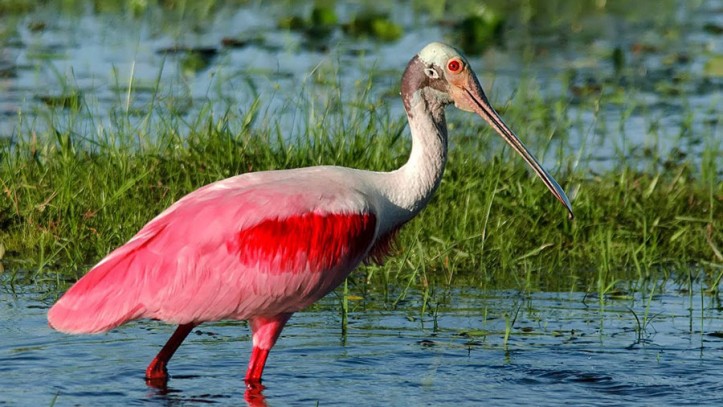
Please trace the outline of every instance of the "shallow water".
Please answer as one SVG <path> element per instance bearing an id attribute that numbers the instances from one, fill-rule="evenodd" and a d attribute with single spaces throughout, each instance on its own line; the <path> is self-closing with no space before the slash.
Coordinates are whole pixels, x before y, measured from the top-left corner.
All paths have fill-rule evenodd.
<path id="1" fill-rule="evenodd" d="M 340 318 L 333 294 L 320 307 L 294 315 L 272 353 L 265 372 L 263 397 L 268 405 L 393 405 L 397 406 L 444 405 L 719 405 L 723 400 L 723 313 L 719 301 L 694 288 L 692 295 L 671 283 L 651 297 L 637 294 L 607 298 L 602 309 L 596 297 L 577 293 L 537 293 L 525 295 L 516 292 L 461 290 L 451 292 L 453 306 L 443 306 L 436 315 L 419 313 L 419 303 L 412 299 L 396 310 L 365 310 L 351 313 L 347 338 L 340 336 Z M 135 322 L 105 334 L 90 336 L 67 336 L 49 329 L 45 317 L 49 301 L 38 298 L 38 294 L 4 294 L 0 298 L 0 405 L 202 405 L 244 405 L 244 387 L 242 382 L 250 346 L 247 328 L 240 323 L 202 324 L 184 343 L 169 366 L 171 379 L 165 391 L 147 387 L 143 379 L 144 369 L 174 328 L 152 321 Z M 515 317 L 506 351 L 504 346 L 505 316 Z M 640 331 L 633 312 L 643 321 L 647 304 L 649 323 Z"/>

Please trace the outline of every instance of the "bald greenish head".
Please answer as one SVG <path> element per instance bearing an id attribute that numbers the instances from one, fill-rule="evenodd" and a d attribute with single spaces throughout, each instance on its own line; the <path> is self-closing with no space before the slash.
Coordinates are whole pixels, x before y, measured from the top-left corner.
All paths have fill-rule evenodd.
<path id="1" fill-rule="evenodd" d="M 442 43 L 434 42 L 426 46 L 410 60 L 402 77 L 401 96 L 410 121 L 414 120 L 414 115 L 419 114 L 420 109 L 431 116 L 439 125 L 444 126 L 444 106 L 453 103 L 461 110 L 477 113 L 529 164 L 551 192 L 566 208 L 571 219 L 573 214 L 570 202 L 562 188 L 539 163 L 520 140 L 503 121 L 497 112 L 493 109 L 480 85 L 476 75 L 472 70 L 467 59 L 458 49 Z"/>

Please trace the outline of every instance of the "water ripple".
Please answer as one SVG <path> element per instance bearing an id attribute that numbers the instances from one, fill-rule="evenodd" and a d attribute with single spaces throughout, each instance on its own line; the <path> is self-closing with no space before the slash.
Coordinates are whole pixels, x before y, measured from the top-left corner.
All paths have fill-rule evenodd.
<path id="1" fill-rule="evenodd" d="M 347 337 L 341 338 L 337 300 L 328 298 L 320 307 L 294 316 L 268 361 L 264 395 L 270 405 L 365 405 L 560 405 L 641 404 L 654 405 L 712 405 L 723 401 L 723 371 L 719 368 L 722 340 L 707 333 L 720 331 L 723 315 L 710 298 L 705 313 L 689 311 L 688 295 L 667 295 L 648 304 L 656 329 L 638 332 L 622 303 L 610 302 L 612 311 L 580 306 L 581 293 L 536 293 L 525 299 L 535 307 L 520 310 L 506 346 L 504 314 L 519 307 L 519 294 L 508 292 L 465 292 L 455 297 L 454 305 L 439 311 L 435 326 L 432 315 L 410 318 L 402 311 L 372 311 L 353 314 Z M 250 349 L 248 329 L 243 323 L 206 324 L 200 327 L 198 335 L 191 335 L 171 362 L 169 387 L 162 392 L 146 387 L 143 377 L 145 367 L 174 329 L 154 321 L 135 322 L 104 335 L 70 336 L 51 331 L 45 320 L 48 303 L 28 294 L 0 297 L 0 313 L 6 318 L 0 322 L 0 404 L 24 405 L 104 405 L 243 405 L 245 388 L 242 381 Z M 409 311 L 419 304 L 412 298 L 407 306 Z M 692 315 L 695 320 L 683 320 L 681 315 Z M 642 304 L 633 298 L 628 306 Z M 685 330 L 692 323 L 698 330 Z"/>

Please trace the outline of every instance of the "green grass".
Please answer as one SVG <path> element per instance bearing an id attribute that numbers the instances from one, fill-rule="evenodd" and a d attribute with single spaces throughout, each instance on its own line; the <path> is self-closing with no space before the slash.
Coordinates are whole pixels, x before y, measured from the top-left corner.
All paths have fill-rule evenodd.
<path id="1" fill-rule="evenodd" d="M 714 143 L 713 131 L 703 139 L 710 140 L 699 164 L 687 159 L 673 161 L 656 158 L 642 171 L 637 160 L 631 166 L 623 153 L 605 174 L 592 174 L 581 165 L 570 164 L 577 154 L 558 150 L 558 168 L 550 169 L 572 197 L 576 218 L 569 222 L 563 209 L 517 157 L 503 147 L 482 122 L 469 115 L 453 114 L 450 121 L 452 149 L 442 185 L 431 204 L 400 233 L 397 253 L 382 266 L 367 266 L 359 273 L 355 290 L 371 288 L 391 297 L 400 293 L 389 286 L 413 287 L 427 293 L 431 287 L 461 284 L 492 288 L 523 288 L 529 290 L 584 290 L 605 295 L 619 281 L 662 278 L 676 271 L 700 266 L 713 285 L 720 281 L 720 251 L 723 247 L 723 186 L 717 180 L 720 143 Z M 250 171 L 332 164 L 377 170 L 391 170 L 405 162 L 410 145 L 403 117 L 391 114 L 384 106 L 390 101 L 370 96 L 371 82 L 360 86 L 360 95 L 353 101 L 341 101 L 341 89 L 325 103 L 303 101 L 289 104 L 304 120 L 299 132 L 288 137 L 281 135 L 273 114 L 264 113 L 260 100 L 240 110 L 245 113 L 215 115 L 205 108 L 190 121 L 174 114 L 148 116 L 134 121 L 129 114 L 108 126 L 79 124 L 88 107 L 82 106 L 68 119 L 48 118 L 48 127 L 56 129 L 45 133 L 24 132 L 0 149 L 0 241 L 6 249 L 5 268 L 12 282 L 57 282 L 64 285 L 77 279 L 95 262 L 131 237 L 140 227 L 181 196 L 209 182 Z M 533 94 L 523 103 L 511 103 L 504 113 L 510 126 L 538 152 L 551 148 L 560 128 L 581 125 L 567 113 L 564 99 L 558 102 L 554 119 L 547 119 L 549 102 Z M 548 140 L 528 140 L 527 134 L 550 134 Z"/>

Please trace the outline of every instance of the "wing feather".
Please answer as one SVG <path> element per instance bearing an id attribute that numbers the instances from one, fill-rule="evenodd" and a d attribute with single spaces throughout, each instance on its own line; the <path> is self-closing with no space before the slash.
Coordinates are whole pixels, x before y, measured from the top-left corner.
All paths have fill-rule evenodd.
<path id="1" fill-rule="evenodd" d="M 68 290 L 48 313 L 49 323 L 55 329 L 70 333 L 90 333 L 106 331 L 133 319 L 148 317 L 175 323 L 183 323 L 225 319 L 244 319 L 254 315 L 273 315 L 283 312 L 294 312 L 310 304 L 337 286 L 368 253 L 376 234 L 376 217 L 363 193 L 340 185 L 327 185 L 316 194 L 314 186 L 289 179 L 249 187 L 243 178 L 237 176 L 235 189 L 228 180 L 202 188 L 184 197 L 145 226 L 129 242 L 112 252 Z"/>

